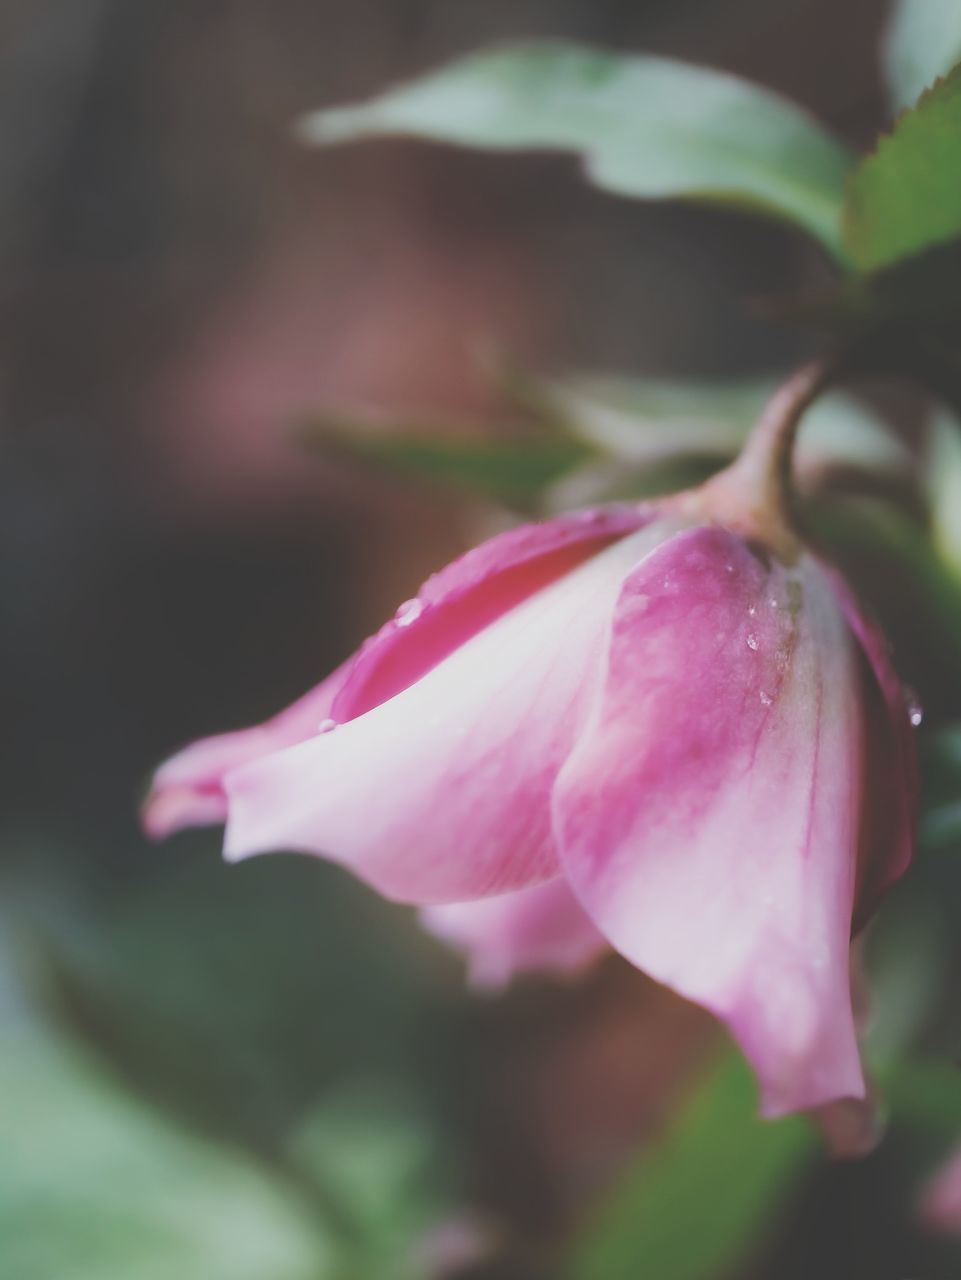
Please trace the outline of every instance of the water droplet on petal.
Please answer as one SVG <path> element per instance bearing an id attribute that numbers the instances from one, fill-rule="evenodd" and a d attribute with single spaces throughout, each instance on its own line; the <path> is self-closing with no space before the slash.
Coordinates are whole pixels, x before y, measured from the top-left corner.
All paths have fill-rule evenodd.
<path id="1" fill-rule="evenodd" d="M 905 697 L 908 714 L 911 725 L 916 728 L 922 724 L 924 716 L 924 710 L 916 691 L 910 687 L 905 686 Z"/>
<path id="2" fill-rule="evenodd" d="M 748 634 L 746 641 L 749 648 L 753 651 L 757 651 L 759 647 L 759 641 L 757 635 L 753 632 Z"/>
<path id="3" fill-rule="evenodd" d="M 337 722 L 329 717 L 322 720 L 317 727 L 317 734 L 325 734 L 337 727 Z"/>
<path id="4" fill-rule="evenodd" d="M 397 627 L 406 627 L 416 621 L 423 611 L 424 605 L 419 599 L 415 598 L 401 604 L 396 611 L 394 620 Z"/>
<path id="5" fill-rule="evenodd" d="M 748 609 L 749 616 L 754 617 L 757 615 L 757 606 L 752 604 Z"/>
<path id="6" fill-rule="evenodd" d="M 770 694 L 763 690 L 760 690 L 759 696 L 761 703 L 766 707 L 770 707 L 773 703 L 773 699 Z"/>

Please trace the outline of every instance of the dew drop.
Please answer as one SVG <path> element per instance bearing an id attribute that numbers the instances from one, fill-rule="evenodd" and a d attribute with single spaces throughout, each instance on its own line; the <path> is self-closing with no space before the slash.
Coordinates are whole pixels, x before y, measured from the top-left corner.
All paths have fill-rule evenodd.
<path id="1" fill-rule="evenodd" d="M 770 707 L 773 703 L 773 699 L 770 694 L 763 690 L 760 690 L 759 696 L 761 703 L 766 707 Z"/>
<path id="2" fill-rule="evenodd" d="M 328 733 L 337 727 L 337 722 L 329 717 L 322 720 L 317 727 L 317 734 L 323 734 Z"/>
<path id="3" fill-rule="evenodd" d="M 397 627 L 407 627 L 417 620 L 423 611 L 424 605 L 419 599 L 415 598 L 401 604 L 396 611 L 394 620 Z"/>
<path id="4" fill-rule="evenodd" d="M 757 606 L 752 604 L 748 609 L 749 616 L 754 617 L 757 615 Z"/>
<path id="5" fill-rule="evenodd" d="M 909 687 L 905 687 L 905 695 L 908 714 L 911 725 L 916 728 L 922 724 L 924 717 L 924 711 L 916 691 Z"/>
<path id="6" fill-rule="evenodd" d="M 757 651 L 759 647 L 759 641 L 757 635 L 753 632 L 748 634 L 746 641 L 749 648 L 753 651 Z"/>

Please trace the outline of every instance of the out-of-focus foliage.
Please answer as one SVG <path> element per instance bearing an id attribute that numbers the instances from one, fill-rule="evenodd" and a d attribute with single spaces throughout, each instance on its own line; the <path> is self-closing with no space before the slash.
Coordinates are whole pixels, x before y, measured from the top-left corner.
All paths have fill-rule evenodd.
<path id="1" fill-rule="evenodd" d="M 948 71 L 961 57 L 961 7 L 953 0 L 894 0 L 883 48 L 883 62 L 889 86 L 892 106 L 898 111 L 913 104 L 927 88 Z"/>
<path id="2" fill-rule="evenodd" d="M 568 1274 L 572 1280 L 629 1280 L 648 1275 L 663 1280 L 713 1280 L 750 1256 L 776 1227 L 778 1210 L 816 1159 L 819 1147 L 812 1131 L 799 1117 L 768 1124 L 757 1116 L 756 1086 L 744 1062 L 732 1055 L 724 1057 L 703 1080 L 658 1145 L 644 1154 L 576 1244 Z"/>
<path id="3" fill-rule="evenodd" d="M 497 438 L 477 429 L 459 430 L 451 424 L 427 424 L 406 421 L 377 426 L 355 417 L 326 415 L 315 418 L 301 433 L 306 443 L 335 457 L 362 462 L 393 475 L 465 491 L 522 511 L 530 509 L 547 486 L 594 455 L 591 445 L 559 430 L 532 432 L 523 427 Z"/>
<path id="4" fill-rule="evenodd" d="M 157 1109 L 152 1114 L 126 1097 L 121 1084 L 45 1037 L 7 1035 L 0 1016 L 3 1091 L 23 1101 L 3 1123 L 3 1177 L 18 1194 L 0 1194 L 0 1241 L 8 1222 L 47 1224 L 22 1233 L 21 1267 L 9 1272 L 0 1246 L 0 1276 L 27 1280 L 124 1276 L 296 1280 L 425 1280 L 418 1246 L 457 1206 L 458 1171 L 441 1142 L 437 1100 L 424 1066 L 443 1031 L 446 997 L 422 970 L 431 942 L 412 947 L 410 914 L 385 905 L 333 870 L 302 859 L 273 859 L 235 871 L 193 849 L 174 875 L 117 893 L 95 909 L 68 895 L 54 914 L 23 908 L 23 927 L 30 931 L 33 981 L 61 1020 Z M 85 1269 L 67 1267 L 74 1251 Z"/>
<path id="5" fill-rule="evenodd" d="M 645 497 L 686 487 L 733 460 L 775 385 L 766 379 L 712 384 L 586 375 L 549 380 L 514 371 L 503 382 L 505 393 L 528 417 L 512 434 L 438 423 L 370 421 L 344 414 L 322 416 L 302 431 L 305 441 L 333 458 L 357 461 L 390 475 L 471 492 L 523 512 L 563 508 L 606 499 Z M 916 485 L 912 454 L 885 422 L 864 403 L 840 391 L 820 399 L 806 418 L 796 463 L 799 481 L 805 492 L 835 487 L 848 491 L 895 491 L 908 495 Z"/>
<path id="6" fill-rule="evenodd" d="M 582 469 L 554 494 L 554 502 L 649 494 L 680 487 L 676 479 L 692 483 L 734 459 L 776 384 L 765 379 L 714 384 L 692 382 L 678 383 L 605 376 L 584 376 L 540 384 L 540 402 L 562 416 L 570 432 L 590 443 L 604 460 L 598 466 Z M 913 467 L 910 452 L 870 406 L 842 392 L 824 396 L 807 414 L 797 452 L 796 470 L 800 486 L 806 493 L 836 486 L 844 490 L 911 489 Z"/>
<path id="7" fill-rule="evenodd" d="M 330 144 L 395 133 L 499 150 L 542 149 L 576 150 L 584 156 L 589 178 L 602 189 L 630 197 L 699 199 L 713 203 L 741 205 L 786 220 L 814 236 L 836 257 L 844 257 L 839 229 L 844 182 L 851 160 L 843 146 L 792 103 L 770 91 L 730 75 L 661 58 L 617 54 L 556 42 L 526 44 L 479 53 L 361 105 L 316 112 L 302 121 L 301 135 L 311 143 Z"/>
<path id="8" fill-rule="evenodd" d="M 953 414 L 941 409 L 934 417 L 929 426 L 926 445 L 925 471 L 931 509 L 931 536 L 936 549 L 961 581 L 961 421 Z"/>
<path id="9" fill-rule="evenodd" d="M 922 95 L 916 105 L 902 113 L 890 135 L 882 136 L 875 151 L 862 162 L 850 177 L 844 219 L 844 241 L 853 261 L 861 270 L 874 271 L 961 236 L 961 168 L 957 162 L 961 137 L 961 65 Z M 957 280 L 947 280 L 944 286 L 956 290 Z"/>
<path id="10" fill-rule="evenodd" d="M 845 149 L 795 105 L 754 84 L 721 73 L 655 57 L 621 55 L 557 42 L 524 44 L 477 54 L 360 104 L 318 111 L 302 119 L 300 133 L 307 142 L 324 145 L 399 134 L 498 150 L 561 149 L 582 153 L 589 178 L 603 190 L 650 199 L 686 198 L 744 207 L 776 216 L 816 237 L 842 268 L 854 268 L 836 290 L 813 302 L 782 304 L 795 317 L 858 332 L 909 324 L 958 326 L 957 241 L 961 235 L 961 179 L 956 161 L 961 115 L 961 71 L 950 73 L 898 119 L 891 135 L 882 137 L 875 152 L 857 165 Z M 907 49 L 914 38 L 912 20 L 899 11 L 889 49 Z M 932 13 L 920 25 L 941 23 Z"/>
<path id="11" fill-rule="evenodd" d="M 131 1280 L 303 1280 L 336 1280 L 335 1251 L 296 1187 L 257 1167 L 252 1160 L 174 1128 L 125 1093 L 121 1086 L 61 1039 L 54 1040 L 39 1032 L 7 1031 L 0 1036 L 0 1090 L 5 1101 L 0 1118 L 0 1274 L 12 1280 Z"/>

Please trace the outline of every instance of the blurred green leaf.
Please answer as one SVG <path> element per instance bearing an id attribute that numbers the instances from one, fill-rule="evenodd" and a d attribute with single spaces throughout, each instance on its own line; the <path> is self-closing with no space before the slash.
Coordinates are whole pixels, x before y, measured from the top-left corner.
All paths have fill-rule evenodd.
<path id="1" fill-rule="evenodd" d="M 860 163 L 849 179 L 844 218 L 844 240 L 854 264 L 863 271 L 874 271 L 961 236 L 961 66 L 924 93 L 915 107 L 901 114 L 891 134 L 881 137 L 874 152 Z M 958 292 L 958 273 L 941 281 L 942 290 Z"/>
<path id="2" fill-rule="evenodd" d="M 279 856 L 235 867 L 224 865 L 203 837 L 187 837 L 182 862 L 172 850 L 165 852 L 164 874 L 137 888 L 115 893 L 110 905 L 62 932 L 40 931 L 36 943 L 59 1014 L 149 1097 L 196 1127 L 274 1158 L 328 1087 L 372 1066 L 403 1081 L 417 1075 L 433 1027 L 441 1022 L 439 1001 L 417 966 L 429 947 L 413 927 L 408 912 L 381 901 L 336 869 L 310 859 Z"/>
<path id="3" fill-rule="evenodd" d="M 533 434 L 528 429 L 518 428 L 513 439 L 488 437 L 438 425 L 427 427 L 421 423 L 405 421 L 375 427 L 369 420 L 324 416 L 312 419 L 301 431 L 303 440 L 328 454 L 369 465 L 393 475 L 459 489 L 524 511 L 530 508 L 545 487 L 593 455 L 591 446 L 558 432 Z"/>
<path id="4" fill-rule="evenodd" d="M 808 1124 L 798 1116 L 772 1123 L 758 1118 L 756 1088 L 749 1070 L 740 1055 L 727 1054 L 683 1108 L 671 1129 L 627 1174 L 575 1244 L 572 1262 L 567 1274 L 573 1280 L 634 1280 L 647 1276 L 661 1280 L 716 1280 L 752 1253 L 772 1228 L 778 1211 L 817 1159 L 819 1144 Z"/>
<path id="5" fill-rule="evenodd" d="M 690 454 L 725 462 L 735 457 L 777 383 L 773 378 L 715 384 L 670 382 L 606 377 L 587 377 L 546 385 L 546 394 L 556 396 L 559 409 L 566 414 L 571 427 L 600 449 L 625 460 L 652 461 L 670 455 Z M 903 471 L 912 465 L 911 453 L 871 407 L 847 394 L 835 392 L 823 396 L 806 412 L 798 443 L 798 469 L 804 477 L 834 469 L 860 469 L 880 472 Z"/>
<path id="6" fill-rule="evenodd" d="M 417 1241 L 454 1210 L 447 1159 L 443 1159 L 431 1116 L 424 1111 L 417 1098 L 398 1089 L 395 1081 L 370 1078 L 354 1081 L 330 1093 L 306 1119 L 289 1145 L 290 1160 L 305 1176 L 348 1207 L 359 1241 L 355 1253 L 357 1272 L 367 1280 L 424 1280 L 423 1270 L 417 1270 Z"/>
<path id="7" fill-rule="evenodd" d="M 961 726 L 951 725 L 930 736 L 923 742 L 922 763 L 922 808 L 919 837 L 922 851 L 928 853 L 944 851 L 961 852 Z"/>
<path id="8" fill-rule="evenodd" d="M 883 1083 L 892 1105 L 903 1119 L 928 1132 L 947 1148 L 961 1135 L 961 1072 L 956 1065 L 940 1062 L 915 1060 L 898 1064 L 885 1073 Z"/>
<path id="9" fill-rule="evenodd" d="M 900 672 L 907 678 L 938 690 L 940 714 L 950 716 L 961 703 L 961 674 L 956 657 L 961 648 L 961 584 L 935 548 L 923 524 L 892 504 L 860 496 L 807 503 L 804 512 L 810 531 L 847 574 L 865 600 L 877 614 L 893 641 Z M 904 655 L 911 655 L 911 665 L 905 668 Z"/>
<path id="10" fill-rule="evenodd" d="M 320 111 L 305 117 L 299 130 L 306 141 L 323 145 L 392 134 L 429 138 L 468 146 L 504 150 L 574 150 L 584 155 L 588 176 L 598 187 L 620 195 L 652 199 L 683 198 L 740 206 L 779 218 L 806 230 L 839 260 L 845 257 L 840 226 L 844 179 L 851 161 L 847 151 L 799 107 L 769 90 L 721 72 L 658 57 L 621 55 L 561 42 L 543 40 L 480 52 L 362 104 Z"/>
<path id="11" fill-rule="evenodd" d="M 956 574 L 961 584 L 961 424 L 955 415 L 944 409 L 938 409 L 929 424 L 926 445 L 926 464 L 925 468 L 931 511 L 931 531 L 934 544 L 945 562 Z"/>
<path id="12" fill-rule="evenodd" d="M 896 893 L 887 898 L 865 936 L 869 1018 L 862 1044 L 873 1070 L 886 1070 L 916 1044 L 936 1013 L 951 929 L 936 898 L 945 891 L 937 877 L 920 875 L 916 866 L 908 882 L 899 885 Z"/>
<path id="13" fill-rule="evenodd" d="M 897 0 L 893 7 L 883 46 L 883 60 L 893 108 L 900 110 L 913 104 L 923 92 L 961 60 L 961 5 L 955 0 Z"/>
<path id="14" fill-rule="evenodd" d="M 338 1275 L 331 1244 L 320 1235 L 294 1190 L 272 1180 L 239 1154 L 198 1141 L 165 1124 L 126 1095 L 119 1085 L 63 1043 L 24 1033 L 0 1039 L 0 1089 L 6 1102 L 0 1114 L 0 1270 L 11 1280 L 222 1280 L 321 1280 Z"/>
<path id="15" fill-rule="evenodd" d="M 733 383 L 680 383 L 612 377 L 583 377 L 535 384 L 544 411 L 562 415 L 570 432 L 586 439 L 606 460 L 575 471 L 555 485 L 551 505 L 554 509 L 613 498 L 650 495 L 694 484 L 735 458 L 776 382 L 759 379 Z M 910 451 L 868 405 L 840 392 L 823 396 L 806 414 L 795 459 L 798 482 L 806 493 L 830 486 L 855 491 L 913 494 L 917 487 L 917 465 Z"/>
<path id="16" fill-rule="evenodd" d="M 442 430 L 408 422 L 376 426 L 363 420 L 318 419 L 305 428 L 305 439 L 325 452 L 376 467 L 384 472 L 468 491 L 523 512 L 537 511 L 548 489 L 551 510 L 616 497 L 650 496 L 695 484 L 735 457 L 776 382 L 769 380 L 713 384 L 606 377 L 586 377 L 552 380 L 511 369 L 496 374 L 504 392 L 530 417 L 516 429 L 513 439 L 483 438 L 480 427 Z M 848 488 L 910 488 L 915 484 L 916 466 L 909 450 L 867 405 L 847 395 L 836 393 L 822 397 L 807 414 L 798 449 L 797 473 L 804 489 L 843 482 Z"/>

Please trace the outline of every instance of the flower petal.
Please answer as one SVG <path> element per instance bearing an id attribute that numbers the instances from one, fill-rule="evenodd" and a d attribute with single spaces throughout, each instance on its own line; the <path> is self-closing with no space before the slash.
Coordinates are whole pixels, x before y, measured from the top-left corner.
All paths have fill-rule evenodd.
<path id="1" fill-rule="evenodd" d="M 470 551 L 430 578 L 414 600 L 406 602 L 386 625 L 331 676 L 276 717 L 262 725 L 201 740 L 175 755 L 157 771 L 142 811 L 143 825 L 150 836 L 159 840 L 186 826 L 225 822 L 228 807 L 221 780 L 229 769 L 314 736 L 323 720 L 343 722 L 365 712 L 412 684 L 465 640 L 527 597 L 619 538 L 651 522 L 654 508 L 624 503 L 565 515 L 550 521 L 523 525 L 493 538 Z"/>
<path id="2" fill-rule="evenodd" d="M 859 929 L 868 921 L 882 896 L 908 868 L 914 855 L 918 818 L 920 782 L 914 728 L 907 694 L 893 666 L 887 641 L 877 624 L 864 611 L 841 576 L 827 568 L 837 598 L 862 651 L 865 670 L 865 713 L 868 721 L 865 796 L 866 804 L 859 855 L 854 928 Z"/>
<path id="3" fill-rule="evenodd" d="M 564 879 L 560 877 L 519 891 L 471 902 L 423 907 L 419 918 L 426 929 L 466 955 L 471 983 L 476 987 L 489 990 L 503 989 L 518 973 L 543 972 L 567 975 L 581 972 L 607 948 L 607 942 L 583 910 Z"/>
<path id="4" fill-rule="evenodd" d="M 587 710 L 599 671 L 610 614 L 624 578 L 642 556 L 675 527 L 658 522 L 621 539 L 510 610 L 471 637 L 415 683 L 373 709 L 319 737 L 236 770 L 226 777 L 230 806 L 225 850 L 232 859 L 281 847 L 317 853 L 347 865 L 386 896 L 413 902 L 458 902 L 522 887 L 556 875 L 556 858 L 550 827 L 549 792 Z"/>
<path id="5" fill-rule="evenodd" d="M 957 1147 L 923 1187 L 917 1203 L 917 1216 L 922 1226 L 934 1233 L 957 1237 L 961 1235 L 961 1147 Z"/>
<path id="6" fill-rule="evenodd" d="M 641 969 L 724 1019 L 760 1077 L 764 1113 L 772 1115 L 865 1094 L 848 989 L 848 948 L 860 814 L 863 745 L 856 649 L 825 573 L 807 556 L 792 569 L 762 562 L 741 540 L 718 528 L 681 533 L 658 549 L 627 579 L 616 609 L 606 675 L 590 720 L 558 779 L 554 799 L 555 830 L 565 872 L 582 903 L 612 944 Z"/>
<path id="7" fill-rule="evenodd" d="M 353 719 L 407 688 L 477 632 L 516 605 L 618 539 L 648 524 L 654 517 L 654 509 L 633 504 L 618 504 L 564 515 L 542 523 L 527 524 L 494 537 L 451 563 L 424 583 L 417 597 L 401 606 L 393 618 L 359 650 L 348 678 L 336 698 L 330 715 L 339 723 Z"/>
<path id="8" fill-rule="evenodd" d="M 188 746 L 166 761 L 156 772 L 142 810 L 142 821 L 147 834 L 155 839 L 162 839 L 185 827 L 223 823 L 227 815 L 227 800 L 223 785 L 224 773 L 249 761 L 304 740 L 316 734 L 323 721 L 329 717 L 332 703 L 349 669 L 349 663 L 345 663 L 320 684 L 270 720 L 259 725 L 202 739 Z"/>

